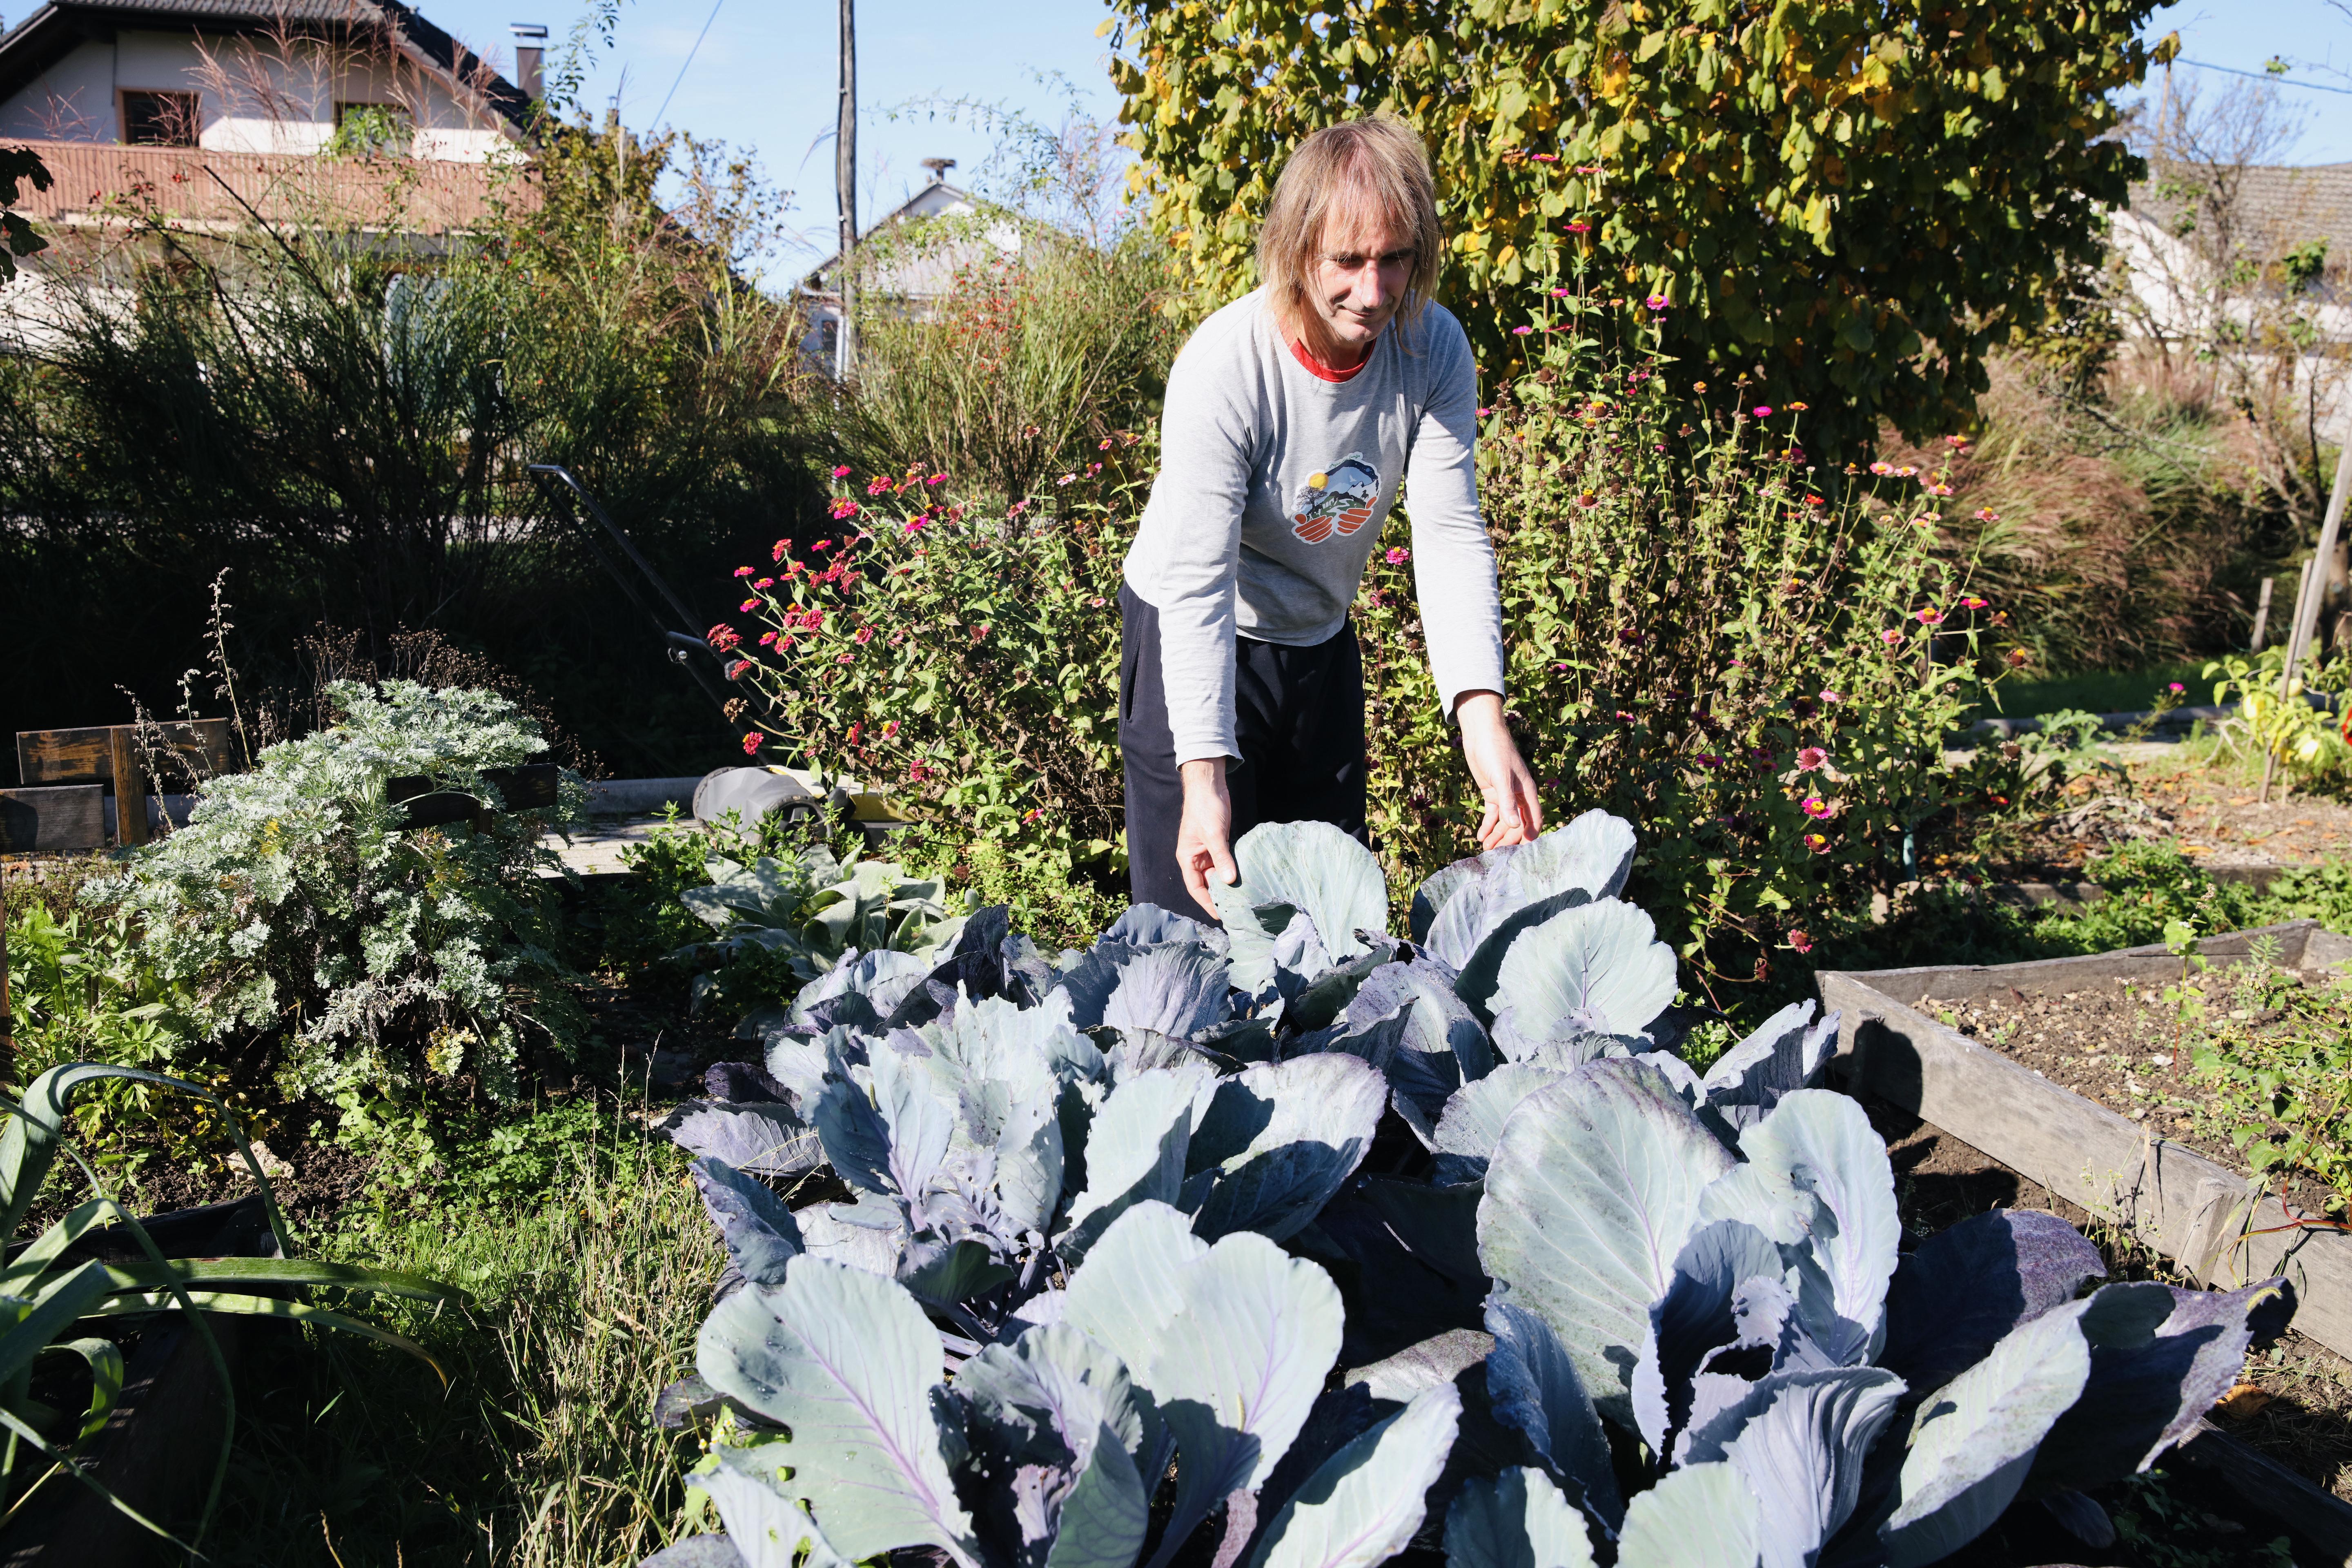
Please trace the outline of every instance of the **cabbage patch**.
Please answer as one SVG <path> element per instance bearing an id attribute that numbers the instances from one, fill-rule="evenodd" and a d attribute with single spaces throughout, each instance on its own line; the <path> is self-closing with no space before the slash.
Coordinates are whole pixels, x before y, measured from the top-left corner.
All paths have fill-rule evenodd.
<path id="1" fill-rule="evenodd" d="M 2146 1468 L 2185 1435 L 2294 1304 L 2284 1280 L 2220 1295 L 2132 1282 L 2080 1294 L 2103 1270 L 2095 1250 L 2054 1215 L 1987 1214 L 1902 1253 L 1891 1167 L 1859 1105 L 1821 1086 L 1839 1022 L 1792 1005 L 1698 1073 L 1680 1058 L 1675 957 L 1624 892 L 1636 848 L 1628 826 L 1596 811 L 1536 840 L 1447 867 L 1416 892 L 1408 939 L 1382 931 L 1389 890 L 1371 854 L 1324 824 L 1268 824 L 1244 837 L 1223 929 L 1139 906 L 1085 950 L 1047 954 L 982 909 L 928 953 L 845 949 L 789 1003 L 746 1021 L 762 1058 L 711 1069 L 708 1095 L 670 1118 L 729 1260 L 698 1343 L 697 1375 L 660 1394 L 657 1419 L 714 1421 L 698 1485 L 728 1529 L 658 1553 L 662 1567 L 824 1568 L 922 1547 L 967 1568 L 1163 1568 L 1203 1530 L 1216 1562 L 1253 1568 L 1368 1568 L 1417 1543 L 1459 1568 L 1931 1563 L 1966 1545 L 2021 1499 L 2095 1529 L 2088 1489 Z"/>

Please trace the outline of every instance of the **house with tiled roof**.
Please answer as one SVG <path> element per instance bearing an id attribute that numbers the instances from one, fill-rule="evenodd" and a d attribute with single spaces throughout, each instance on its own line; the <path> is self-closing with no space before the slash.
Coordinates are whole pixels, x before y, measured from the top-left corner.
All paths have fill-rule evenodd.
<path id="1" fill-rule="evenodd" d="M 866 292 L 866 309 L 880 307 L 920 320 L 929 320 L 963 269 L 974 264 L 1018 253 L 1023 243 L 1020 224 L 994 204 L 947 181 L 952 159 L 925 160 L 931 177 L 924 186 L 861 232 L 860 244 L 868 257 L 859 287 Z M 841 257 L 837 249 L 803 275 L 793 289 L 807 326 L 802 351 L 812 364 L 834 364 L 841 310 Z"/>
<path id="2" fill-rule="evenodd" d="M 2347 395 L 2341 357 L 2352 343 L 2352 163 L 2301 166 L 2169 163 L 2158 159 L 2147 181 L 2133 188 L 2128 205 L 2114 215 L 2113 252 L 2124 288 L 2122 322 L 2128 335 L 2184 349 L 2195 357 L 2247 353 L 2293 362 L 2293 397 L 2307 401 L 2322 434 L 2336 440 L 2352 435 L 2352 396 Z"/>
<path id="3" fill-rule="evenodd" d="M 441 233 L 479 221 L 488 210 L 495 163 L 523 153 L 533 124 L 546 28 L 516 25 L 512 78 L 401 0 L 48 0 L 0 37 L 0 142 L 34 148 L 55 177 L 47 193 L 29 193 L 17 209 L 52 232 L 103 222 L 127 202 L 184 222 L 236 223 L 248 207 L 276 221 L 327 210 L 356 223 Z"/>

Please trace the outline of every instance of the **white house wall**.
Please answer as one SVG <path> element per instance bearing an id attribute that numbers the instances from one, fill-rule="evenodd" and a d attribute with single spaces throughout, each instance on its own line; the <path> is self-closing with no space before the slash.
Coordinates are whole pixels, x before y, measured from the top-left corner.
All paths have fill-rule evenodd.
<path id="1" fill-rule="evenodd" d="M 107 43 L 83 42 L 26 89 L 0 103 L 0 137 L 26 140 L 117 141 L 121 132 L 115 106 L 116 48 Z"/>
<path id="2" fill-rule="evenodd" d="M 192 34 L 121 29 L 112 43 L 87 41 L 0 106 L 0 138 L 116 142 L 121 139 L 117 94 L 123 89 L 194 92 L 200 102 L 199 145 L 219 151 L 289 153 L 315 153 L 332 138 L 336 101 L 385 103 L 412 114 L 417 128 L 413 155 L 451 162 L 489 158 L 509 143 L 491 112 L 469 110 L 438 77 L 404 64 L 396 70 L 377 60 L 337 67 L 334 52 L 313 42 L 297 41 L 283 59 L 270 40 L 225 35 L 199 39 Z M 222 77 L 234 85 L 224 94 Z"/>
<path id="3" fill-rule="evenodd" d="M 2209 353 L 2218 327 L 2225 321 L 2244 331 L 2255 321 L 2253 301 L 2234 297 L 2218 308 L 2201 284 L 2202 264 L 2195 251 L 2179 237 L 2135 211 L 2116 213 L 2110 240 L 2140 313 L 2122 320 L 2126 333 L 2189 345 L 2192 353 Z M 2319 429 L 2324 439 L 2341 441 L 2352 437 L 2352 393 L 2340 364 L 2321 354 L 2305 354 L 2296 363 L 2289 395 L 2299 400 L 2316 393 Z M 2352 343 L 2352 307 L 2336 300 L 2319 302 L 2311 315 L 2320 341 L 2337 346 Z"/>

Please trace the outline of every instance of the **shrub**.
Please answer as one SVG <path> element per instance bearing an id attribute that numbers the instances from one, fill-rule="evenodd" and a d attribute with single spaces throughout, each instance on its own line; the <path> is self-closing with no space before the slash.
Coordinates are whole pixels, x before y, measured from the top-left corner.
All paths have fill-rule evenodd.
<path id="1" fill-rule="evenodd" d="M 1537 370 L 1496 392 L 1481 443 L 1481 489 L 1501 579 L 1514 730 L 1550 810 L 1599 806 L 1637 822 L 1650 843 L 1635 881 L 1705 987 L 1762 976 L 1775 950 L 1802 954 L 1833 913 L 1900 877 L 1915 827 L 1946 802 L 1945 736 L 1979 696 L 1979 647 L 2003 619 L 1938 555 L 1928 496 L 1910 487 L 1808 467 L 1810 409 L 1757 404 L 1736 386 L 1688 398 L 1671 390 L 1654 343 L 1608 355 L 1592 334 L 1606 319 L 1571 287 L 1538 291 L 1529 318 L 1541 334 Z M 1393 874 L 1443 863 L 1475 825 L 1480 804 L 1429 679 L 1409 551 L 1379 554 L 1358 613 L 1370 703 L 1373 835 Z"/>
<path id="2" fill-rule="evenodd" d="M 423 774 L 439 788 L 497 800 L 482 771 L 522 763 L 546 746 L 529 720 L 493 694 L 393 682 L 375 689 L 341 682 L 330 690 L 342 715 L 334 727 L 266 749 L 252 772 L 205 780 L 187 826 L 129 857 L 121 875 L 87 892 L 140 921 L 142 961 L 177 993 L 176 1018 L 212 1048 L 261 1040 L 289 1092 L 355 1096 L 467 1079 L 493 1100 L 513 1096 L 527 1046 L 569 1056 L 582 1027 L 549 927 L 549 892 L 540 875 L 561 866 L 540 835 L 577 816 L 586 795 L 576 775 L 566 775 L 555 812 L 498 813 L 474 823 L 405 831 L 385 789 L 389 779 Z"/>
<path id="3" fill-rule="evenodd" d="M 1627 824 L 1595 811 L 1525 846 L 1456 862 L 1412 895 L 1413 946 L 1379 930 L 1391 897 L 1375 858 L 1328 824 L 1263 825 L 1242 838 L 1222 932 L 1141 905 L 1087 950 L 1048 962 L 994 910 L 975 913 L 945 962 L 850 956 L 802 993 L 760 1063 L 713 1070 L 773 1098 L 692 1107 L 675 1126 L 730 1262 L 698 1341 L 697 1374 L 659 1396 L 659 1418 L 716 1420 L 698 1482 L 737 1545 L 681 1544 L 666 1563 L 854 1560 L 922 1545 L 967 1568 L 1084 1548 L 1091 1562 L 1165 1568 L 1224 1502 L 1217 1560 L 1275 1568 L 1370 1568 L 1442 1527 L 1449 1564 L 1592 1564 L 1597 1523 L 1626 1568 L 1833 1560 L 1931 1563 L 1964 1548 L 2022 1496 L 2098 1519 L 2079 1491 L 2141 1470 L 2188 1434 L 2294 1304 L 2283 1279 L 2221 1295 L 2136 1281 L 2076 1298 L 2105 1269 L 2095 1249 L 2054 1215 L 1981 1215 L 1901 1258 L 1889 1156 L 1857 1102 L 1817 1087 L 1838 1022 L 1792 1005 L 1698 1075 L 1672 1053 L 1676 962 L 1622 889 L 1637 847 Z M 856 1198 L 792 1210 L 760 1177 L 802 1177 L 824 1163 Z"/>
<path id="4" fill-rule="evenodd" d="M 713 643 L 740 649 L 748 686 L 765 700 L 757 728 L 744 734 L 746 751 L 772 750 L 888 792 L 900 812 L 938 831 L 942 858 L 978 846 L 1002 879 L 1053 885 L 1123 877 L 1123 790 L 1117 739 L 1119 565 L 1132 532 L 1122 518 L 1091 498 L 1046 515 L 1025 500 L 999 516 L 944 492 L 945 476 L 919 468 L 842 486 L 833 510 L 841 531 L 794 552 L 787 540 L 776 543 L 772 574 L 752 578 L 741 612 L 768 623 L 752 648 L 730 626 L 713 627 Z M 1099 493 L 1099 473 L 1088 474 L 1083 494 Z"/>
<path id="5" fill-rule="evenodd" d="M 884 302 L 859 322 L 857 382 L 841 405 L 844 437 L 858 462 L 876 471 L 942 470 L 1003 500 L 1017 500 L 1090 459 L 1097 443 L 1121 428 L 1140 424 L 1155 406 L 1180 339 L 1177 321 L 1162 309 L 1169 277 L 1165 253 L 1148 235 L 1130 231 L 1097 246 L 996 208 L 974 216 L 940 220 L 861 249 L 861 268 L 953 269 L 945 296 L 918 315 Z M 1000 253 L 996 240 L 1005 228 L 1018 236 L 1018 248 Z"/>
<path id="6" fill-rule="evenodd" d="M 1428 143 L 1451 247 L 1444 290 L 1490 370 L 1501 364 L 1525 316 L 1513 293 L 1573 253 L 1588 256 L 1629 312 L 1653 294 L 1675 302 L 1667 331 L 1679 382 L 1758 374 L 1767 404 L 1812 399 L 1823 450 L 1861 448 L 1885 416 L 1911 435 L 1939 435 L 1968 416 L 1990 346 L 2041 321 L 2061 271 L 2101 261 L 2104 208 L 2121 204 L 2145 165 L 2109 133 L 2122 116 L 2114 96 L 2179 46 L 2137 36 L 2155 0 L 2095 0 L 2064 15 L 2001 9 L 1954 29 L 1941 3 L 1786 7 L 1715 0 L 1678 6 L 1516 5 L 1495 0 L 1240 11 L 1162 0 L 1118 0 L 1113 68 L 1155 226 L 1182 256 L 1205 299 L 1231 300 L 1255 281 L 1255 241 L 1284 160 L 1308 132 L 1371 111 L 1399 116 Z"/>
<path id="7" fill-rule="evenodd" d="M 1895 505 L 1807 465 L 1798 442 L 1805 409 L 1758 417 L 1734 395 L 1694 403 L 1668 392 L 1654 348 L 1613 354 L 1586 333 L 1596 313 L 1545 297 L 1543 363 L 1497 394 L 1481 450 L 1482 481 L 1502 574 L 1513 720 L 1551 811 L 1602 806 L 1640 824 L 1654 841 L 1636 880 L 1705 984 L 1754 976 L 1774 950 L 1804 952 L 1822 910 L 1899 875 L 1907 834 L 1943 803 L 1943 736 L 1978 693 L 1974 655 L 2000 617 L 1940 562 L 1915 497 Z M 987 512 L 933 471 L 836 479 L 839 534 L 751 567 L 742 613 L 765 624 L 754 647 L 730 625 L 711 628 L 766 705 L 745 744 L 885 785 L 952 844 L 990 847 L 1024 874 L 1114 886 L 1123 876 L 1123 800 L 1117 747 L 1118 586 L 1134 498 L 1102 457 L 1059 490 L 1052 514 L 1028 500 Z M 1477 806 L 1429 679 L 1406 547 L 1380 555 L 1354 614 L 1367 668 L 1373 840 L 1399 886 L 1466 846 Z"/>
<path id="8" fill-rule="evenodd" d="M 529 166 L 505 176 L 500 209 L 446 253 L 427 258 L 332 211 L 273 229 L 174 225 L 135 200 L 101 228 L 78 229 L 44 254 L 43 322 L 17 324 L 43 353 L 0 362 L 0 505 L 15 521 L 0 538 L 0 654 L 20 676 L 0 692 L 0 729 L 92 722 L 120 703 L 118 682 L 160 711 L 204 623 L 207 586 L 223 567 L 236 569 L 246 630 L 238 663 L 257 685 L 287 677 L 286 648 L 320 619 L 360 631 L 365 658 L 389 665 L 400 630 L 436 630 L 491 658 L 552 702 L 592 749 L 638 772 L 679 773 L 695 755 L 696 724 L 678 716 L 684 682 L 578 531 L 551 513 L 521 464 L 545 460 L 571 466 L 672 580 L 710 574 L 741 536 L 768 538 L 814 518 L 819 500 L 801 439 L 798 313 L 739 281 L 769 219 L 748 169 L 673 139 L 630 146 L 576 126 L 549 128 Z M 135 574 L 149 635 L 124 642 L 107 623 Z M 103 671 L 67 651 L 102 642 L 117 651 Z M 654 184 L 673 180 L 686 199 L 656 204 Z"/>
<path id="9" fill-rule="evenodd" d="M 2258 576 L 2302 548 L 2279 507 L 2259 500 L 2245 486 L 2252 449 L 2240 415 L 2188 375 L 2164 374 L 2150 356 L 2133 354 L 2088 387 L 2074 388 L 2022 353 L 2006 353 L 1989 363 L 1990 384 L 1973 426 L 1918 443 L 1883 439 L 1880 460 L 1944 485 L 1942 549 L 1955 562 L 1971 562 L 1976 587 L 2011 610 L 2017 638 L 2040 673 L 2135 668 L 2244 641 Z M 2271 635 L 2279 637 L 2289 612 L 2273 605 Z"/>

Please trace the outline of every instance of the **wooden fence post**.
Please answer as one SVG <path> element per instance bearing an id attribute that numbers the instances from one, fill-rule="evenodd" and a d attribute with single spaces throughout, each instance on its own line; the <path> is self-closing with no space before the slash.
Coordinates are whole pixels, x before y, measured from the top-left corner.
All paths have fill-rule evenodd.
<path id="1" fill-rule="evenodd" d="M 137 747 L 138 731 L 136 726 L 112 726 L 109 733 L 117 811 L 116 842 L 121 847 L 145 845 L 150 839 L 147 817 L 148 785 Z"/>

